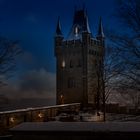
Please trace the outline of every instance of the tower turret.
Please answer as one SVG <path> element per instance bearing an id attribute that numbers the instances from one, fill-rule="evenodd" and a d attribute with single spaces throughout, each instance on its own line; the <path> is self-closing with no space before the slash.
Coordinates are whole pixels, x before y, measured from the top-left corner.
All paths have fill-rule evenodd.
<path id="1" fill-rule="evenodd" d="M 100 16 L 99 23 L 99 24 L 97 36 L 96 38 L 101 41 L 104 46 L 105 35 L 104 34 L 102 22 L 102 18 Z"/>
<path id="2" fill-rule="evenodd" d="M 56 31 L 56 35 L 57 37 L 60 36 L 62 37 L 63 35 L 62 34 L 60 21 L 60 17 L 58 17 L 57 26 Z"/>
<path id="3" fill-rule="evenodd" d="M 84 22 L 85 22 L 84 25 L 84 31 L 88 32 L 86 33 L 91 33 L 90 29 L 89 24 L 87 13 L 86 11 Z"/>
<path id="4" fill-rule="evenodd" d="M 104 38 L 105 37 L 103 29 L 102 20 L 102 18 L 100 16 L 99 23 L 98 32 L 97 37 L 101 37 Z"/>
<path id="5" fill-rule="evenodd" d="M 57 55 L 58 54 L 60 49 L 61 49 L 62 45 L 63 38 L 64 38 L 61 30 L 60 17 L 58 17 L 57 25 L 56 29 L 55 38 L 55 47 L 56 47 L 55 51 L 55 55 Z"/>

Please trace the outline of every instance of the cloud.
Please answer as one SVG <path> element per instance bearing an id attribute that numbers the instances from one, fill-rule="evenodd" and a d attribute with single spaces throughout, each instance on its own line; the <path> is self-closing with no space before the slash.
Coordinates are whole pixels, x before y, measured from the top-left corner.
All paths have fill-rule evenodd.
<path id="1" fill-rule="evenodd" d="M 24 51 L 24 52 L 21 58 L 24 63 L 28 64 L 32 64 L 34 61 L 34 57 L 32 53 L 30 52 Z"/>
<path id="2" fill-rule="evenodd" d="M 7 86 L 2 88 L 0 91 L 1 94 L 6 96 L 7 97 L 11 99 L 29 98 L 54 98 L 55 100 L 56 91 L 55 93 L 56 86 L 55 77 L 56 77 L 54 73 L 48 72 L 43 68 L 39 70 L 32 70 L 27 72 L 23 75 L 21 76 L 19 80 L 14 83 L 11 84 Z"/>

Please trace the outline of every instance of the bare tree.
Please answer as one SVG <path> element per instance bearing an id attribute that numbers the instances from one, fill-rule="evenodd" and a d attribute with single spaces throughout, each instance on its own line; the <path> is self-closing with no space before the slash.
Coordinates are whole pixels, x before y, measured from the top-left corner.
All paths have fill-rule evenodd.
<path id="1" fill-rule="evenodd" d="M 97 91 L 96 96 L 94 96 L 97 113 L 98 115 L 99 110 L 103 109 L 102 110 L 104 113 L 104 122 L 105 120 L 105 113 L 106 115 L 105 106 L 107 101 L 110 94 L 115 88 L 115 83 L 118 76 L 120 74 L 121 68 L 122 67 L 118 66 L 118 51 L 116 51 L 116 48 L 109 47 L 109 45 L 108 43 L 105 47 L 105 52 L 106 53 L 102 52 L 104 54 L 100 57 L 97 55 L 95 59 L 90 59 L 91 62 L 90 62 L 94 67 L 94 69 L 89 77 L 90 79 L 90 83 L 94 89 L 92 92 L 93 92 Z M 93 81 L 94 77 L 97 81 L 96 86 L 95 83 Z"/>
<path id="2" fill-rule="evenodd" d="M 116 84 L 116 80 L 120 74 L 121 68 L 119 65 L 118 60 L 118 50 L 117 52 L 116 48 L 110 47 L 108 43 L 107 43 L 105 47 L 105 52 L 103 64 L 102 65 L 101 63 L 102 67 L 99 66 L 98 73 L 101 73 L 99 74 L 98 74 L 100 78 L 99 77 L 101 84 L 99 92 L 100 90 L 100 101 L 102 105 L 102 107 L 104 114 L 104 121 L 106 120 L 105 115 L 106 117 L 106 104 L 111 93 L 115 88 Z"/>
<path id="3" fill-rule="evenodd" d="M 129 95 L 129 94 L 137 95 L 134 93 L 139 93 L 140 91 L 140 1 L 138 0 L 117 0 L 117 10 L 116 17 L 115 17 L 119 22 L 119 28 L 122 28 L 118 32 L 112 31 L 109 34 L 109 39 L 113 46 L 117 50 L 118 54 L 117 59 L 118 57 L 117 63 L 119 64 L 117 64 L 119 68 L 119 74 L 115 82 L 115 87 L 117 90 L 118 91 L 124 94 L 124 93 Z"/>
<path id="4" fill-rule="evenodd" d="M 11 41 L 2 37 L 0 37 L 0 86 L 2 86 L 6 85 L 6 82 L 5 82 L 8 78 L 12 76 L 13 72 L 15 71 L 16 65 L 17 60 L 16 59 L 18 55 L 22 52 L 20 47 L 19 46 L 17 41 Z"/>
<path id="5" fill-rule="evenodd" d="M 115 87 L 116 78 L 117 78 L 121 70 L 120 66 L 118 64 L 118 53 L 115 48 L 109 47 L 109 45 L 106 46 L 106 51 L 104 61 L 104 66 L 103 77 L 105 92 L 105 102 L 107 101 L 110 94 L 114 89 Z"/>

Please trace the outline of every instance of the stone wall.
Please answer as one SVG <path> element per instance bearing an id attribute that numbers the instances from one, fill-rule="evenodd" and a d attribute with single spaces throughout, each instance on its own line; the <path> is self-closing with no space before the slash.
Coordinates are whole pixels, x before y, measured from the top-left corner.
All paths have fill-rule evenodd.
<path id="1" fill-rule="evenodd" d="M 80 103 L 75 103 L 71 104 L 67 104 L 52 106 L 45 107 L 31 108 L 17 110 L 9 111 L 0 112 L 0 134 L 5 133 L 5 131 L 23 122 L 43 122 L 50 121 L 54 120 L 54 118 L 57 114 L 57 113 L 62 111 L 60 110 L 70 109 L 68 110 L 73 110 L 77 112 L 80 110 Z"/>

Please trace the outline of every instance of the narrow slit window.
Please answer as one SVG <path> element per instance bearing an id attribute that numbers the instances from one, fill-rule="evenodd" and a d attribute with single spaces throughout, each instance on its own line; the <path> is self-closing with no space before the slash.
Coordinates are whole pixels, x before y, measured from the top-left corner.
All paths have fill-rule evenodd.
<path id="1" fill-rule="evenodd" d="M 70 60 L 70 68 L 73 68 L 73 62 L 74 61 Z"/>

